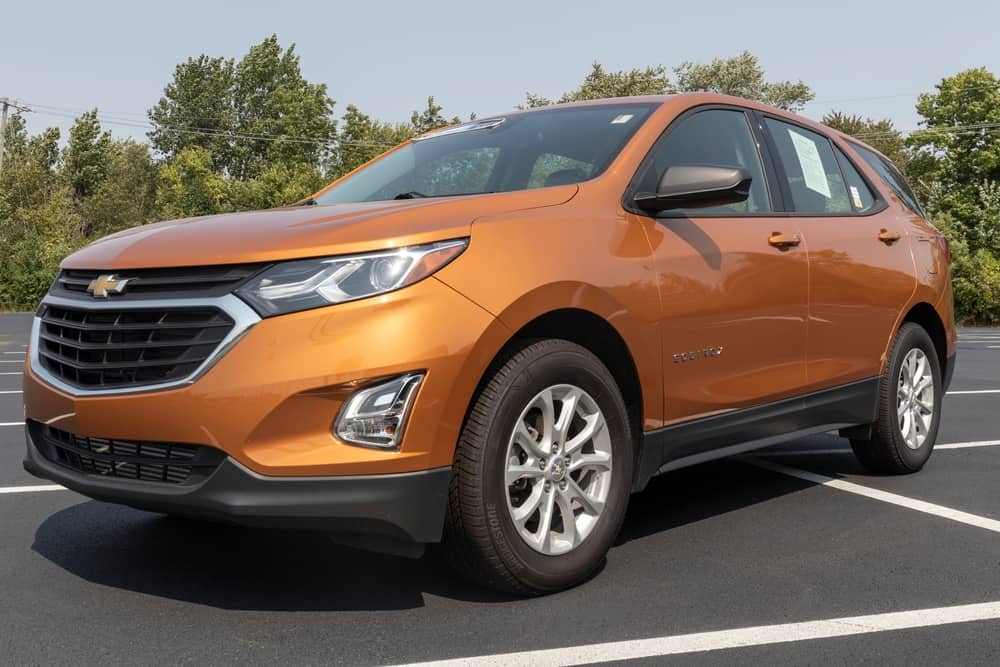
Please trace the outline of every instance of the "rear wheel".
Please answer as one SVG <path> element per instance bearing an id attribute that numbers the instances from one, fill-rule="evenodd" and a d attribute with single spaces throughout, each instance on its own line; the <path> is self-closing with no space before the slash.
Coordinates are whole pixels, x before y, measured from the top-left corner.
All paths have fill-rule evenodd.
<path id="1" fill-rule="evenodd" d="M 873 424 L 871 440 L 851 439 L 851 445 L 859 461 L 870 471 L 889 474 L 902 474 L 915 472 L 921 469 L 931 455 L 937 434 L 943 397 L 941 369 L 934 345 L 926 331 L 916 323 L 905 323 L 895 337 L 888 363 L 881 379 L 877 421 Z"/>
<path id="2" fill-rule="evenodd" d="M 618 534 L 629 496 L 634 452 L 624 402 L 611 374 L 591 352 L 565 340 L 544 340 L 526 346 L 499 368 L 479 394 L 465 424 L 456 453 L 443 546 L 447 559 L 471 580 L 508 592 L 530 595 L 556 591 L 572 586 L 595 572 Z"/>

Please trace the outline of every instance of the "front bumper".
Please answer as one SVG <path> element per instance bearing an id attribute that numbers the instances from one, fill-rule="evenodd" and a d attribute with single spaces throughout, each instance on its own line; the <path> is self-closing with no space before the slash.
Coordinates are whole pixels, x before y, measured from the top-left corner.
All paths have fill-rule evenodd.
<path id="1" fill-rule="evenodd" d="M 265 319 L 255 324 L 196 381 L 158 390 L 138 390 L 125 393 L 78 393 L 49 384 L 29 363 L 24 374 L 25 418 L 80 436 L 126 440 L 172 442 L 215 447 L 249 470 L 267 477 L 333 477 L 417 472 L 450 466 L 468 404 L 483 371 L 499 345 L 476 346 L 488 331 L 497 331 L 497 321 L 490 314 L 433 277 L 401 290 L 379 297 Z M 397 451 L 360 448 L 340 441 L 331 432 L 336 417 L 350 394 L 367 381 L 418 371 L 426 373 L 408 420 L 401 448 Z"/>
<path id="2" fill-rule="evenodd" d="M 446 467 L 409 473 L 331 477 L 276 477 L 259 475 L 228 456 L 204 481 L 190 485 L 153 484 L 78 472 L 46 459 L 27 427 L 27 453 L 23 466 L 30 474 L 50 480 L 94 499 L 128 505 L 142 510 L 189 516 L 246 525 L 319 530 L 331 533 L 335 539 L 360 547 L 416 556 L 422 544 L 439 541 L 446 511 L 450 468 Z"/>

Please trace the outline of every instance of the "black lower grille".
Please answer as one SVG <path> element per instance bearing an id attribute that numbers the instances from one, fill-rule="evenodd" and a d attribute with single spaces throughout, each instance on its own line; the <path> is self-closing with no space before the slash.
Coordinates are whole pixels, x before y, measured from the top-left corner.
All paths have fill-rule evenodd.
<path id="1" fill-rule="evenodd" d="M 48 460 L 83 473 L 92 475 L 170 484 L 193 484 L 210 476 L 226 456 L 221 450 L 206 446 L 185 444 L 82 437 L 31 421 L 29 426 L 35 445 Z"/>
<path id="2" fill-rule="evenodd" d="M 45 305 L 43 309 L 37 346 L 40 362 L 46 370 L 72 386 L 87 389 L 104 389 L 134 387 L 185 379 L 207 360 L 234 326 L 233 320 L 217 307 L 204 307 L 157 309 L 93 309 Z"/>

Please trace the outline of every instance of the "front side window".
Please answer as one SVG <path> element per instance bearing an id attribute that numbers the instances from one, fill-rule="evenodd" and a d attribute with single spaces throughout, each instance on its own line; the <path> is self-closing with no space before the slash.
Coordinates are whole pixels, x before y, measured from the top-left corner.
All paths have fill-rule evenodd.
<path id="1" fill-rule="evenodd" d="M 829 140 L 822 135 L 792 124 L 767 117 L 766 123 L 774 141 L 782 164 L 795 211 L 801 213 L 824 214 L 851 214 L 856 210 L 850 198 L 838 163 Z"/>
<path id="2" fill-rule="evenodd" d="M 656 144 L 640 170 L 636 192 L 654 192 L 664 173 L 670 166 L 717 166 L 740 167 L 746 169 L 752 177 L 750 195 L 746 201 L 721 206 L 671 211 L 671 215 L 719 216 L 766 212 L 771 210 L 767 188 L 760 157 L 745 114 L 741 111 L 725 109 L 708 109 L 683 118 L 672 125 Z"/>
<path id="3" fill-rule="evenodd" d="M 553 108 L 470 122 L 419 137 L 348 177 L 317 197 L 318 204 L 390 200 L 398 198 L 436 197 L 511 191 L 578 183 L 598 176 L 607 168 L 658 104 L 642 103 Z"/>

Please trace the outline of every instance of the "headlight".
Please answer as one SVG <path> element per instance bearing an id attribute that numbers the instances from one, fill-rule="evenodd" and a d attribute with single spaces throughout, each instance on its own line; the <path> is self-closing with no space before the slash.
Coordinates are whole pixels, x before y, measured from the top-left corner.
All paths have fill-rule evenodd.
<path id="1" fill-rule="evenodd" d="M 431 275 L 463 252 L 469 239 L 459 239 L 384 251 L 354 255 L 283 262 L 267 270 L 235 292 L 265 317 L 309 309 L 369 297 L 405 287 Z"/>

